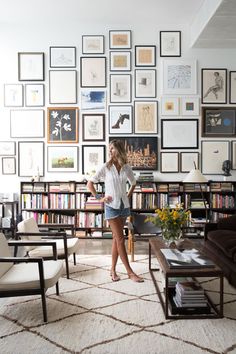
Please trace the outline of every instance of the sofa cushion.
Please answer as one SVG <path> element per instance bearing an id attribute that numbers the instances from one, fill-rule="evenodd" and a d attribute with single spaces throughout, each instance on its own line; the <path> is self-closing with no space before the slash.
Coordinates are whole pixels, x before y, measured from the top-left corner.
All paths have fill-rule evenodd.
<path id="1" fill-rule="evenodd" d="M 217 230 L 213 231 L 208 232 L 208 239 L 218 247 L 225 255 L 236 263 L 236 233 L 235 231 L 227 230 Z"/>

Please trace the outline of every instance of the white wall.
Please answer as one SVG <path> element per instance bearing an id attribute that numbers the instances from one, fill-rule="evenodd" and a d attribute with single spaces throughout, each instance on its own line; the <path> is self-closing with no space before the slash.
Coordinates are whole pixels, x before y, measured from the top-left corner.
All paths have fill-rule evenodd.
<path id="1" fill-rule="evenodd" d="M 0 140 L 19 140 L 26 141 L 31 139 L 10 139 L 10 108 L 4 107 L 3 98 L 3 85 L 6 83 L 18 83 L 18 72 L 17 53 L 27 51 L 37 51 L 45 53 L 45 127 L 47 119 L 48 95 L 49 46 L 76 46 L 77 53 L 78 87 L 79 89 L 79 58 L 82 54 L 81 41 L 81 36 L 88 34 L 97 34 L 105 36 L 105 47 L 107 59 L 107 63 L 109 63 L 109 50 L 108 35 L 110 29 L 131 29 L 132 31 L 132 73 L 134 70 L 134 45 L 157 45 L 157 100 L 159 101 L 161 96 L 162 60 L 159 55 L 159 30 L 182 30 L 182 58 L 192 58 L 197 59 L 198 69 L 198 95 L 200 95 L 200 76 L 202 67 L 217 68 L 226 68 L 229 70 L 236 70 L 235 58 L 236 56 L 236 50 L 202 49 L 189 49 L 189 39 L 190 31 L 188 27 L 179 26 L 178 28 L 168 25 L 164 28 L 159 28 L 157 23 L 142 24 L 138 23 L 130 28 L 129 25 L 125 26 L 118 23 L 116 26 L 107 24 L 78 23 L 66 21 L 57 23 L 55 20 L 52 25 L 45 24 L 42 17 L 42 23 L 39 25 L 38 23 L 27 25 L 20 24 L 15 26 L 2 24 L 0 27 L 0 95 Z M 78 180 L 81 176 L 82 167 L 81 150 L 81 119 L 79 119 L 80 124 L 79 135 L 79 173 L 47 173 L 46 154 L 47 149 L 46 134 L 44 139 L 33 139 L 34 140 L 45 140 L 45 175 L 43 180 Z M 16 175 L 2 175 L 0 172 L 0 192 L 14 191 L 19 192 L 20 180 L 30 180 L 30 178 L 20 178 Z M 160 174 L 157 170 L 156 175 L 159 180 L 182 180 L 185 174 Z M 223 180 L 223 176 L 206 176 L 210 179 Z M 159 128 L 158 139 L 159 146 L 157 151 L 160 151 L 160 124 L 158 124 Z M 199 126 L 199 136 L 201 141 L 201 123 Z M 106 114 L 106 131 L 108 127 L 108 118 Z M 236 179 L 236 174 L 234 171 L 231 179 Z M 108 140 L 108 133 L 106 133 L 106 145 Z M 107 87 L 108 99 L 109 97 L 109 87 Z M 80 100 L 78 96 L 78 107 L 80 104 Z M 225 138 L 221 140 L 234 140 Z M 134 86 L 132 92 L 134 98 Z M 158 171 L 160 166 L 158 162 Z"/>

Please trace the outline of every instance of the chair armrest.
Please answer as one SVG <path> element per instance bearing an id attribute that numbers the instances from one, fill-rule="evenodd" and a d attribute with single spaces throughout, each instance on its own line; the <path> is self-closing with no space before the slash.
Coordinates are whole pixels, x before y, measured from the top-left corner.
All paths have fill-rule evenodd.
<path id="1" fill-rule="evenodd" d="M 53 255 L 53 259 L 56 260 L 57 260 L 57 249 L 56 242 L 50 241 L 52 242 L 44 241 L 24 241 L 18 240 L 20 241 L 8 241 L 8 245 L 11 246 L 16 246 L 14 247 L 23 246 L 52 246 Z"/>
<path id="2" fill-rule="evenodd" d="M 204 238 L 206 241 L 207 237 L 208 232 L 212 231 L 217 230 L 217 223 L 207 223 L 205 224 L 204 233 Z"/>

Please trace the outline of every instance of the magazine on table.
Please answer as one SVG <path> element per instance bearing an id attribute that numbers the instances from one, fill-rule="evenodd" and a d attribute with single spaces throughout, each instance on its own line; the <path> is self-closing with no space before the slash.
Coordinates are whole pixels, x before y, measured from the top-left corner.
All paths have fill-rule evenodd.
<path id="1" fill-rule="evenodd" d="M 213 261 L 203 255 L 196 249 L 186 249 L 182 251 L 175 249 L 160 249 L 168 263 L 171 269 L 172 268 L 185 268 L 206 267 L 214 267 L 215 265 Z"/>

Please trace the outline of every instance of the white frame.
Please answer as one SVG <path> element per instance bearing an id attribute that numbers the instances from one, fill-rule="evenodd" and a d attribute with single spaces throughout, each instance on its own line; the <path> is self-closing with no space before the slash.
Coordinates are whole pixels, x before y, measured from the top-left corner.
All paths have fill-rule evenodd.
<path id="1" fill-rule="evenodd" d="M 178 173 L 179 171 L 179 153 L 177 152 L 161 152 L 160 161 L 160 172 L 163 173 Z"/>
<path id="2" fill-rule="evenodd" d="M 178 116 L 179 114 L 179 98 L 177 97 L 161 97 L 161 114 L 164 116 Z"/>
<path id="3" fill-rule="evenodd" d="M 4 106 L 7 107 L 22 107 L 23 105 L 23 85 L 21 84 L 5 84 L 4 87 Z"/>
<path id="4" fill-rule="evenodd" d="M 133 131 L 133 117 L 132 106 L 126 105 L 111 105 L 113 106 L 109 106 L 109 134 L 114 134 L 118 135 L 123 134 L 131 134 Z M 125 118 L 122 124 L 120 121 L 118 125 L 119 118 L 123 115 L 128 115 L 129 119 Z M 115 126 L 117 123 L 117 128 L 114 128 L 114 124 Z"/>
<path id="5" fill-rule="evenodd" d="M 105 145 L 99 145 L 101 146 L 95 145 L 83 145 L 82 148 L 82 172 L 84 175 L 87 174 L 95 173 L 99 166 L 103 165 L 105 162 Z M 96 154 L 96 156 L 92 156 L 92 162 L 91 159 L 91 152 L 93 155 Z M 94 161 L 94 158 L 96 158 L 96 161 Z"/>
<path id="6" fill-rule="evenodd" d="M 82 140 L 85 141 L 104 141 L 105 139 L 105 114 L 101 113 L 92 113 L 94 114 L 89 113 L 85 113 L 83 114 L 82 115 Z"/>
<path id="7" fill-rule="evenodd" d="M 110 51 L 110 71 L 131 71 L 131 52 L 129 51 Z"/>
<path id="8" fill-rule="evenodd" d="M 104 54 L 104 36 L 102 35 L 83 35 L 82 38 L 82 54 Z"/>
<path id="9" fill-rule="evenodd" d="M 77 70 L 49 70 L 49 104 L 77 104 Z"/>
<path id="10" fill-rule="evenodd" d="M 181 114 L 184 116 L 196 116 L 200 115 L 200 101 L 199 97 L 182 97 L 181 100 Z M 188 110 L 188 106 L 186 105 L 190 105 Z"/>
<path id="11" fill-rule="evenodd" d="M 16 143 L 13 141 L 0 141 L 0 156 L 14 156 L 16 153 Z"/>
<path id="12" fill-rule="evenodd" d="M 232 168 L 234 170 L 236 170 L 236 141 L 231 141 L 231 152 Z"/>
<path id="13" fill-rule="evenodd" d="M 21 81 L 44 81 L 44 53 L 42 52 L 19 52 L 18 55 L 18 80 Z"/>
<path id="14" fill-rule="evenodd" d="M 187 173 L 196 167 L 198 170 L 199 168 L 199 152 L 180 152 L 180 172 L 185 173 Z M 194 164 L 195 162 L 195 166 Z"/>
<path id="15" fill-rule="evenodd" d="M 45 127 L 44 120 L 44 110 L 40 109 L 39 110 L 35 109 L 36 110 L 11 110 L 10 115 L 10 136 L 13 138 L 44 138 L 44 128 Z"/>
<path id="16" fill-rule="evenodd" d="M 192 59 L 185 60 L 181 59 L 176 60 L 170 59 L 164 59 L 163 62 L 163 94 L 197 94 L 197 61 Z M 179 76 L 181 79 L 180 81 Z"/>
<path id="17" fill-rule="evenodd" d="M 3 157 L 2 160 L 2 174 L 5 175 L 9 175 L 16 174 L 16 158 L 14 157 Z"/>
<path id="18" fill-rule="evenodd" d="M 131 49 L 131 31 L 129 30 L 110 30 L 109 33 L 109 49 Z"/>
<path id="19" fill-rule="evenodd" d="M 135 97 L 138 98 L 155 98 L 156 96 L 156 69 L 135 69 Z"/>
<path id="20" fill-rule="evenodd" d="M 106 57 L 100 56 L 102 57 L 91 57 L 87 56 L 89 57 L 80 57 L 80 84 L 82 88 L 85 87 L 106 87 Z"/>
<path id="21" fill-rule="evenodd" d="M 44 90 L 44 84 L 26 84 L 25 87 L 25 106 L 28 107 L 39 107 L 44 106 L 44 97 L 45 99 Z"/>
<path id="22" fill-rule="evenodd" d="M 156 134 L 158 131 L 157 120 L 158 122 L 158 106 L 157 101 L 135 101 L 134 104 L 134 108 L 135 112 L 134 117 L 135 117 L 134 122 L 134 132 L 137 134 Z"/>
<path id="23" fill-rule="evenodd" d="M 160 57 L 180 57 L 181 55 L 181 31 L 160 31 Z"/>
<path id="24" fill-rule="evenodd" d="M 222 167 L 223 161 L 228 160 L 229 160 L 230 151 L 229 146 L 229 141 L 215 140 L 202 140 L 201 143 L 201 152 L 202 160 L 201 165 L 203 174 L 217 175 L 221 175 L 223 174 Z"/>
<path id="25" fill-rule="evenodd" d="M 19 142 L 18 143 L 18 176 L 21 177 L 31 177 L 36 175 L 39 173 L 40 176 L 44 176 L 44 142 L 42 141 L 21 141 Z"/>
<path id="26" fill-rule="evenodd" d="M 161 149 L 198 149 L 198 119 L 161 119 Z"/>
<path id="27" fill-rule="evenodd" d="M 131 75 L 129 74 L 110 74 L 110 102 L 113 103 L 130 103 L 131 101 Z"/>
<path id="28" fill-rule="evenodd" d="M 47 149 L 47 171 L 50 172 L 78 172 L 78 147 L 76 146 L 70 146 L 64 145 L 62 146 L 48 146 Z M 65 162 L 68 158 L 68 157 L 73 159 L 74 165 L 74 167 L 64 167 L 63 164 L 63 159 Z M 52 162 L 53 164 L 53 158 L 57 158 L 58 162 L 58 166 L 59 164 L 59 160 L 61 160 L 60 165 L 62 167 L 53 167 Z M 59 158 L 58 156 L 64 156 Z"/>
<path id="29" fill-rule="evenodd" d="M 51 46 L 50 49 L 50 68 L 59 68 L 63 67 L 68 68 L 75 68 L 76 66 L 76 47 L 70 46 Z"/>
<path id="30" fill-rule="evenodd" d="M 92 110 L 92 111 L 96 110 L 96 112 L 105 111 L 106 109 L 106 90 L 101 90 L 91 89 L 93 90 L 86 89 L 82 89 L 80 90 L 81 104 L 81 110 Z"/>

